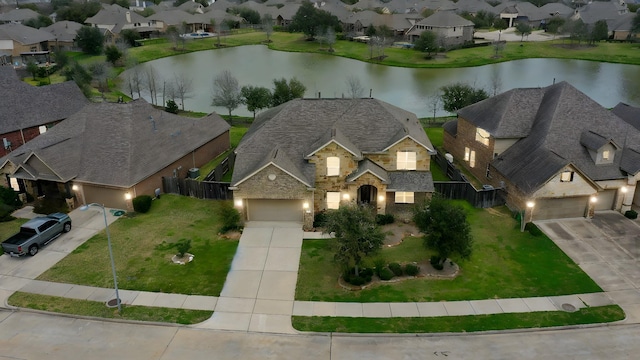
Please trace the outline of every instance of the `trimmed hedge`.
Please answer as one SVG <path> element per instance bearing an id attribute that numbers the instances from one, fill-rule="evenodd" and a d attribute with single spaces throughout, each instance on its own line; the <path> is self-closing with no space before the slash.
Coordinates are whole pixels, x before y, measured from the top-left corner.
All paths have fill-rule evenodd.
<path id="1" fill-rule="evenodd" d="M 638 213 L 634 210 L 629 210 L 625 212 L 624 216 L 630 219 L 637 219 L 638 215 Z"/>
<path id="2" fill-rule="evenodd" d="M 152 197 L 148 195 L 142 195 L 135 197 L 132 201 L 133 207 L 135 212 L 142 213 L 146 213 L 149 211 L 152 204 Z"/>

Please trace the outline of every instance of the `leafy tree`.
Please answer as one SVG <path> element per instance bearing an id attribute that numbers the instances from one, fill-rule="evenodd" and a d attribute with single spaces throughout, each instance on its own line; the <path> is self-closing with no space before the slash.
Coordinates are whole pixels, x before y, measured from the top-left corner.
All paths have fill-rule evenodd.
<path id="1" fill-rule="evenodd" d="M 515 27 L 515 30 L 516 34 L 520 34 L 521 36 L 521 42 L 523 41 L 524 37 L 530 35 L 532 31 L 531 27 L 528 23 L 524 22 L 518 22 Z"/>
<path id="2" fill-rule="evenodd" d="M 253 113 L 254 120 L 256 116 L 256 111 L 269 107 L 272 97 L 270 90 L 264 87 L 244 86 L 241 89 L 241 93 L 243 100 L 243 102 L 247 105 L 247 109 Z"/>
<path id="3" fill-rule="evenodd" d="M 261 24 L 261 18 L 260 13 L 255 10 L 249 8 L 244 6 L 240 6 L 238 7 L 231 7 L 227 9 L 227 12 L 238 16 L 245 19 L 248 23 L 253 24 Z"/>
<path id="4" fill-rule="evenodd" d="M 115 66 L 117 61 L 122 58 L 123 54 L 117 47 L 113 45 L 110 45 L 105 48 L 105 53 L 107 61 L 114 65 Z"/>
<path id="5" fill-rule="evenodd" d="M 508 24 L 504 19 L 500 18 L 499 18 L 494 21 L 493 26 L 495 29 L 499 30 L 499 36 L 498 41 L 500 41 L 501 35 L 502 30 L 504 30 L 508 28 Z"/>
<path id="6" fill-rule="evenodd" d="M 419 230 L 425 234 L 424 239 L 424 243 L 425 247 L 433 249 L 437 252 L 441 264 L 453 254 L 458 254 L 463 258 L 467 258 L 471 255 L 472 251 L 473 240 L 469 223 L 467 222 L 465 210 L 460 205 L 455 205 L 439 196 L 435 194 L 431 200 L 417 206 L 414 211 L 414 221 Z"/>
<path id="7" fill-rule="evenodd" d="M 581 19 L 574 20 L 570 20 L 566 21 L 563 27 L 563 33 L 568 34 L 572 42 L 575 41 L 580 42 L 587 38 L 588 34 L 588 29 L 586 25 Z"/>
<path id="8" fill-rule="evenodd" d="M 68 5 L 61 7 L 57 9 L 57 21 L 65 20 L 78 22 L 79 23 L 84 24 L 87 18 L 91 17 L 97 14 L 102 8 L 100 2 L 96 1 L 92 1 L 80 2 L 70 1 Z"/>
<path id="9" fill-rule="evenodd" d="M 92 80 L 92 75 L 87 69 L 77 62 L 73 61 L 63 70 L 63 74 L 66 78 L 67 81 L 73 80 L 78 86 L 82 91 L 85 96 L 89 97 L 91 94 L 91 89 L 90 84 Z"/>
<path id="10" fill-rule="evenodd" d="M 111 77 L 113 77 L 113 72 L 111 66 L 106 62 L 94 62 L 88 65 L 88 70 L 91 74 L 92 79 L 96 81 L 97 87 L 101 93 L 104 98 L 104 93 L 108 88 L 108 82 Z"/>
<path id="11" fill-rule="evenodd" d="M 229 123 L 232 124 L 232 111 L 242 104 L 242 98 L 238 81 L 228 70 L 225 70 L 216 77 L 213 82 L 214 91 L 212 103 L 213 106 L 221 106 L 227 108 L 229 112 Z"/>
<path id="12" fill-rule="evenodd" d="M 125 41 L 125 43 L 131 47 L 137 46 L 136 45 L 136 41 L 141 39 L 142 38 L 139 32 L 136 31 L 132 29 L 123 29 L 120 33 L 121 38 Z"/>
<path id="13" fill-rule="evenodd" d="M 279 79 L 273 79 L 274 87 L 272 99 L 272 105 L 274 107 L 296 98 L 302 98 L 307 88 L 298 80 L 295 77 L 290 79 L 288 83 L 285 78 Z"/>
<path id="14" fill-rule="evenodd" d="M 369 255 L 374 253 L 379 250 L 383 243 L 385 235 L 376 222 L 376 218 L 372 208 L 354 203 L 349 204 L 343 205 L 338 209 L 326 212 L 325 231 L 328 233 L 334 233 L 336 240 L 336 250 L 335 259 L 343 265 L 347 269 L 354 267 L 356 276 L 359 276 L 359 268 L 364 258 Z"/>
<path id="15" fill-rule="evenodd" d="M 179 110 L 178 107 L 178 106 L 174 100 L 170 99 L 166 101 L 166 104 L 165 111 L 170 113 L 177 114 Z"/>
<path id="16" fill-rule="evenodd" d="M 334 15 L 326 11 L 320 9 L 316 9 L 312 3 L 304 0 L 300 7 L 294 16 L 293 16 L 291 24 L 289 26 L 289 30 L 303 32 L 310 40 L 314 39 L 317 34 L 325 31 L 327 27 L 339 28 L 340 24 L 338 18 Z"/>
<path id="17" fill-rule="evenodd" d="M 25 21 L 24 21 L 23 25 L 39 29 L 39 28 L 48 26 L 52 24 L 53 22 L 50 17 L 41 14 L 36 18 L 32 18 Z"/>
<path id="18" fill-rule="evenodd" d="M 63 68 L 67 66 L 67 64 L 69 64 L 70 59 L 68 55 L 65 51 L 58 49 L 56 49 L 53 54 L 54 56 L 55 62 L 59 68 Z"/>
<path id="19" fill-rule="evenodd" d="M 598 42 L 603 40 L 607 40 L 609 36 L 608 33 L 608 26 L 605 20 L 598 20 L 594 25 L 592 30 L 591 31 L 590 35 L 590 39 L 592 43 Z"/>
<path id="20" fill-rule="evenodd" d="M 104 36 L 100 29 L 94 27 L 84 26 L 78 30 L 76 40 L 81 50 L 85 53 L 92 55 L 98 55 L 102 53 L 104 40 Z"/>
<path id="21" fill-rule="evenodd" d="M 630 38 L 634 37 L 636 34 L 640 33 L 640 12 L 637 12 L 632 21 L 632 26 L 630 34 Z"/>
<path id="22" fill-rule="evenodd" d="M 146 7 L 141 11 L 137 11 L 135 12 L 144 17 L 148 17 L 155 14 L 155 12 L 152 8 L 148 7 Z"/>
<path id="23" fill-rule="evenodd" d="M 421 33 L 419 38 L 414 42 L 414 49 L 418 51 L 425 52 L 430 56 L 432 52 L 437 52 L 437 36 L 433 31 L 426 30 Z"/>
<path id="24" fill-rule="evenodd" d="M 558 34 L 565 23 L 565 19 L 561 17 L 557 16 L 554 16 L 547 22 L 546 27 L 546 31 L 551 33 L 554 34 Z"/>
<path id="25" fill-rule="evenodd" d="M 425 9 L 421 12 L 421 16 L 424 18 L 426 18 L 434 14 L 435 12 L 435 10 L 427 8 L 423 8 Z"/>
<path id="26" fill-rule="evenodd" d="M 111 4 L 116 4 L 123 8 L 128 9 L 129 7 L 129 1 L 127 0 L 111 0 Z"/>
<path id="27" fill-rule="evenodd" d="M 480 101 L 486 99 L 488 96 L 487 92 L 481 88 L 474 88 L 469 85 L 461 83 L 456 83 L 451 85 L 441 87 L 441 98 L 444 110 L 450 112 L 454 112 L 462 108 Z"/>
<path id="28" fill-rule="evenodd" d="M 26 65 L 26 69 L 31 75 L 32 73 L 33 80 L 36 80 L 36 75 L 38 71 L 38 66 L 35 61 L 34 61 L 30 59 L 27 63 Z"/>

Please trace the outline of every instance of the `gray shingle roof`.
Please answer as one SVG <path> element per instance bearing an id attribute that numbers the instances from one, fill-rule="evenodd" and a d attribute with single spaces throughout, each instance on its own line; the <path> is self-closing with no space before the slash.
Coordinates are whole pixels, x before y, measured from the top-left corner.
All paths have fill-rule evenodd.
<path id="1" fill-rule="evenodd" d="M 474 26 L 473 22 L 465 19 L 458 15 L 454 11 L 448 10 L 443 10 L 436 12 L 430 16 L 418 22 L 417 24 L 434 27 L 451 27 L 470 26 Z"/>
<path id="2" fill-rule="evenodd" d="M 127 24 L 138 23 L 146 23 L 147 21 L 144 17 L 131 10 L 123 8 L 116 4 L 111 5 L 103 5 L 104 8 L 92 17 L 86 19 L 84 23 L 99 25 L 115 25 L 113 32 L 118 33 L 123 26 Z M 126 17 L 128 13 L 129 18 Z"/>
<path id="3" fill-rule="evenodd" d="M 14 9 L 8 12 L 4 13 L 0 13 L 0 22 L 22 22 L 34 18 L 36 18 L 40 15 L 38 13 L 30 9 L 26 8 L 20 9 Z"/>
<path id="4" fill-rule="evenodd" d="M 389 184 L 389 177 L 387 171 L 383 168 L 372 161 L 368 159 L 364 159 L 358 163 L 358 168 L 351 174 L 345 179 L 347 183 L 355 182 L 359 177 L 367 173 L 369 173 L 375 176 L 380 179 L 383 184 Z"/>
<path id="5" fill-rule="evenodd" d="M 49 26 L 40 29 L 49 32 L 53 34 L 57 40 L 62 41 L 66 41 L 71 42 L 75 40 L 78 31 L 83 25 L 79 23 L 65 20 L 54 23 Z"/>
<path id="6" fill-rule="evenodd" d="M 231 185 L 235 185 L 264 165 L 264 156 L 275 148 L 286 153 L 294 166 L 303 174 L 306 183 L 313 185 L 315 180 L 315 167 L 303 158 L 309 154 L 310 146 L 330 138 L 326 135 L 332 128 L 336 128 L 345 145 L 347 139 L 352 145 L 345 146 L 358 148 L 362 153 L 380 152 L 394 143 L 395 135 L 401 132 L 405 133 L 430 150 L 434 149 L 414 114 L 379 100 L 373 99 L 296 99 L 259 114 L 236 150 L 237 156 Z"/>
<path id="7" fill-rule="evenodd" d="M 431 172 L 427 171 L 403 171 L 399 172 L 388 172 L 390 183 L 387 188 L 387 191 L 392 192 L 400 191 L 419 192 L 434 192 L 435 190 Z"/>
<path id="8" fill-rule="evenodd" d="M 47 41 L 55 40 L 55 37 L 49 32 L 42 30 L 15 23 L 9 23 L 0 25 L 0 40 L 12 40 L 20 43 L 24 45 L 29 45 Z"/>
<path id="9" fill-rule="evenodd" d="M 612 110 L 613 113 L 625 121 L 633 126 L 640 131 L 640 108 L 631 106 L 627 104 L 623 103 L 618 103 Z"/>
<path id="10" fill-rule="evenodd" d="M 637 160 L 629 154 L 626 160 L 627 149 L 640 150 L 640 132 L 566 82 L 562 82 L 542 89 L 543 94 L 536 109 L 526 108 L 522 112 L 532 112 L 511 120 L 516 122 L 534 117 L 529 133 L 504 152 L 492 162 L 496 169 L 527 194 L 535 191 L 565 166 L 572 164 L 593 181 L 625 178 L 626 174 L 622 168 L 622 162 L 627 169 L 640 165 L 633 165 Z M 589 149 L 582 143 L 586 141 L 590 147 L 597 146 L 602 138 L 626 149 L 616 151 L 613 163 L 596 165 L 589 153 Z M 473 119 L 473 123 L 489 124 L 487 119 Z M 499 109 L 495 118 L 510 121 L 498 112 L 505 108 Z M 598 136 L 583 135 L 588 131 Z M 487 105 L 479 103 L 468 108 Z M 465 108 L 466 113 L 472 113 L 469 109 Z"/>
<path id="11" fill-rule="evenodd" d="M 7 159 L 15 164 L 20 164 L 34 154 L 52 169 L 63 182 L 72 179 L 78 181 L 127 188 L 134 185 L 159 171 L 187 154 L 228 131 L 229 125 L 215 113 L 199 119 L 181 117 L 154 108 L 143 100 L 137 100 L 126 104 L 108 103 L 90 104 L 35 139 L 15 150 L 4 158 L 2 162 Z M 40 177 L 48 174 L 36 170 Z"/>
<path id="12" fill-rule="evenodd" d="M 36 87 L 30 85 L 20 80 L 12 66 L 1 66 L 0 71 L 0 119 L 0 134 L 4 134 L 22 129 L 38 126 L 65 119 L 81 109 L 89 102 L 75 83 L 71 81 L 58 84 Z"/>

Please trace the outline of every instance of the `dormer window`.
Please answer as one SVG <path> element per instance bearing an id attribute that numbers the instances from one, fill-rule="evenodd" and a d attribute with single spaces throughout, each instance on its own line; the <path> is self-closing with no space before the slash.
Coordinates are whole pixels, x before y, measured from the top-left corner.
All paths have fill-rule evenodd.
<path id="1" fill-rule="evenodd" d="M 339 176 L 340 170 L 340 161 L 339 157 L 328 157 L 327 160 L 327 176 Z"/>
<path id="2" fill-rule="evenodd" d="M 596 164 L 609 164 L 613 163 L 614 159 L 615 152 L 612 146 L 605 146 L 604 148 L 599 150 L 598 153 L 597 157 Z"/>
<path id="3" fill-rule="evenodd" d="M 608 161 L 609 159 L 610 161 L 610 152 L 608 150 L 604 150 L 602 153 L 602 160 Z"/>
<path id="4" fill-rule="evenodd" d="M 416 152 L 404 151 L 398 151 L 397 154 L 397 170 L 416 170 Z"/>
<path id="5" fill-rule="evenodd" d="M 490 145 L 489 144 L 489 140 L 490 136 L 489 132 L 481 128 L 476 128 L 476 133 L 475 140 L 481 143 L 486 146 Z"/>
<path id="6" fill-rule="evenodd" d="M 560 182 L 572 182 L 574 177 L 574 172 L 572 171 L 563 171 L 560 175 Z"/>

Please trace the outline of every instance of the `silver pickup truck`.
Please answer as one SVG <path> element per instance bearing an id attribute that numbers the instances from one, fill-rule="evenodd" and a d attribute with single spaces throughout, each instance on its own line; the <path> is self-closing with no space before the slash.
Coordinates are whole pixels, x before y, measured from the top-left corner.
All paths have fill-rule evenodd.
<path id="1" fill-rule="evenodd" d="M 5 254 L 16 257 L 28 254 L 32 256 L 36 255 L 39 249 L 53 240 L 63 233 L 71 231 L 71 219 L 67 214 L 61 213 L 54 213 L 49 215 L 34 218 L 22 225 L 19 232 L 6 240 L 1 244 Z"/>

